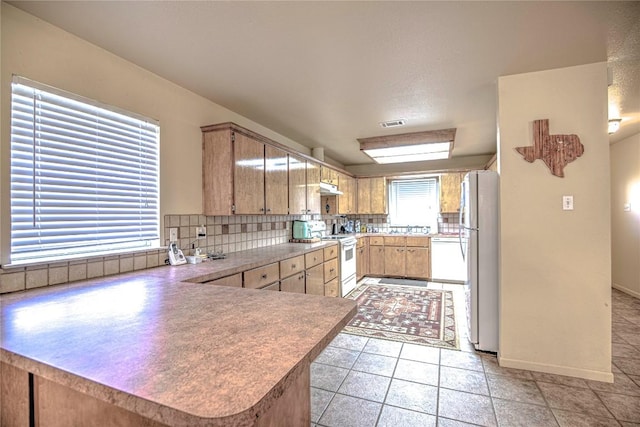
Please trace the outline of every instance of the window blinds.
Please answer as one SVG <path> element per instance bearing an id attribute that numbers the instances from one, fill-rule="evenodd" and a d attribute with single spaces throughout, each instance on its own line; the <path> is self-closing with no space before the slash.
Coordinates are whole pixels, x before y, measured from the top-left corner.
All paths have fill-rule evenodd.
<path id="1" fill-rule="evenodd" d="M 437 227 L 438 198 L 437 187 L 437 180 L 434 178 L 420 179 L 392 180 L 390 188 L 390 219 L 392 225 L 413 226 L 426 226 Z"/>
<path id="2" fill-rule="evenodd" d="M 11 262 L 27 260 L 57 259 L 79 254 L 108 253 L 121 250 L 147 247 L 159 244 L 159 126 L 155 122 L 97 104 L 70 94 L 17 77 L 12 84 L 11 155 Z"/>

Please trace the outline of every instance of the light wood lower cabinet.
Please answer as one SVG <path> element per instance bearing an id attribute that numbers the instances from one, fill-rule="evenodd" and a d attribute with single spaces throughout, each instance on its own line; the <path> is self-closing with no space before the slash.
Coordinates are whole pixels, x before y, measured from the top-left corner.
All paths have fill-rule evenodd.
<path id="1" fill-rule="evenodd" d="M 369 237 L 359 237 L 356 248 L 356 279 L 359 280 L 366 275 L 369 274 Z"/>
<path id="2" fill-rule="evenodd" d="M 280 291 L 287 292 L 301 293 L 305 293 L 305 275 L 304 271 L 299 273 L 280 281 Z"/>
<path id="3" fill-rule="evenodd" d="M 368 261 L 368 272 L 360 274 L 366 268 L 363 260 L 357 258 L 357 275 L 358 279 L 365 275 L 401 277 L 420 279 L 427 279 L 431 277 L 430 253 L 430 238 L 426 236 L 406 236 L 396 235 L 394 236 L 369 236 Z M 364 257 L 363 245 L 359 245 L 358 257 Z"/>
<path id="4" fill-rule="evenodd" d="M 324 285 L 324 294 L 325 296 L 334 297 L 338 297 L 339 295 L 339 282 L 338 278 L 334 278 L 336 279 L 331 280 Z"/>
<path id="5" fill-rule="evenodd" d="M 260 289 L 272 284 L 280 280 L 279 269 L 279 263 L 273 263 L 265 266 L 246 271 L 243 274 L 244 287 L 247 288 Z"/>
<path id="6" fill-rule="evenodd" d="M 384 246 L 370 245 L 369 248 L 369 274 L 376 275 L 385 275 L 385 251 Z"/>
<path id="7" fill-rule="evenodd" d="M 319 264 L 306 270 L 306 291 L 308 294 L 319 295 L 325 295 L 324 280 L 324 264 Z"/>
<path id="8" fill-rule="evenodd" d="M 206 282 L 208 284 L 221 286 L 236 287 L 243 287 L 242 273 L 236 273 L 238 274 L 228 276 L 218 279 Z"/>
<path id="9" fill-rule="evenodd" d="M 404 246 L 384 246 L 384 274 L 390 276 L 397 276 L 404 277 L 406 270 L 406 254 Z"/>
<path id="10" fill-rule="evenodd" d="M 406 276 L 412 278 L 418 278 L 425 279 L 430 278 L 431 273 L 430 264 L 430 248 L 407 247 L 406 252 Z"/>

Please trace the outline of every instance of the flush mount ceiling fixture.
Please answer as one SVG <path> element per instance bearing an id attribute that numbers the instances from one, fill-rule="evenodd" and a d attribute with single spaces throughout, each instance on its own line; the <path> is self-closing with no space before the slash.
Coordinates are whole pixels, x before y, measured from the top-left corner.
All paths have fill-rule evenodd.
<path id="1" fill-rule="evenodd" d="M 436 130 L 366 138 L 359 138 L 360 150 L 379 164 L 397 163 L 423 161 L 445 159 L 449 159 L 453 148 L 456 131 L 456 127 L 450 129 Z"/>

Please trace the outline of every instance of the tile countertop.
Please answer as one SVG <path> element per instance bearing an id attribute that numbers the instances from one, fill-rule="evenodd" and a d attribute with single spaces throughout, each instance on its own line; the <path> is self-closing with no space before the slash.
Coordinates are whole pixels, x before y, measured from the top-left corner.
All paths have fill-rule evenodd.
<path id="1" fill-rule="evenodd" d="M 244 266 L 261 265 L 283 257 L 292 256 L 334 243 L 321 242 L 316 244 L 288 244 L 230 254 L 227 259 L 192 265 L 168 266 L 1 296 L 1 361 L 154 420 L 171 425 L 250 425 L 271 406 L 277 397 L 338 333 L 356 312 L 356 303 L 350 300 L 309 295 L 214 286 L 184 282 L 193 277 L 219 277 L 236 272 Z"/>

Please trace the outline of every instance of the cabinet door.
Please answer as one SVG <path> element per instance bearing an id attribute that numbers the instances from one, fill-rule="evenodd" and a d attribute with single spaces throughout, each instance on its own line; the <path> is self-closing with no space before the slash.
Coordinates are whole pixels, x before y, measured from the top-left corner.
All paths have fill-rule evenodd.
<path id="1" fill-rule="evenodd" d="M 421 247 L 410 247 L 406 249 L 406 277 L 425 279 L 430 278 L 430 257 L 429 248 Z"/>
<path id="2" fill-rule="evenodd" d="M 404 277 L 406 270 L 406 255 L 404 247 L 394 246 L 384 246 L 384 256 L 385 260 L 384 269 L 384 274 L 391 276 L 397 276 Z"/>
<path id="3" fill-rule="evenodd" d="M 235 214 L 264 214 L 264 144 L 246 136 L 236 133 L 234 145 L 234 194 Z"/>
<path id="4" fill-rule="evenodd" d="M 447 174 L 440 175 L 440 212 L 458 212 L 460 207 L 460 197 L 461 185 L 463 174 L 459 173 L 451 173 Z"/>
<path id="5" fill-rule="evenodd" d="M 357 214 L 367 214 L 371 213 L 371 179 L 367 178 L 357 178 Z"/>
<path id="6" fill-rule="evenodd" d="M 370 246 L 369 257 L 369 273 L 373 275 L 385 275 L 385 253 L 384 246 Z"/>
<path id="7" fill-rule="evenodd" d="M 232 215 L 233 195 L 233 147 L 231 139 L 231 131 L 227 129 L 207 132 L 203 133 L 203 213 L 206 215 Z"/>
<path id="8" fill-rule="evenodd" d="M 310 294 L 319 295 L 325 295 L 324 278 L 324 268 L 323 264 L 320 264 L 306 270 L 306 293 Z"/>
<path id="9" fill-rule="evenodd" d="M 338 185 L 338 172 L 333 169 L 323 166 L 321 168 L 321 181 L 327 183 L 335 185 Z"/>
<path id="10" fill-rule="evenodd" d="M 368 274 L 369 266 L 369 246 L 365 244 L 357 249 L 356 262 L 356 275 L 358 281 L 363 277 Z"/>
<path id="11" fill-rule="evenodd" d="M 305 293 L 305 275 L 303 271 L 302 273 L 289 277 L 280 281 L 280 291 L 284 292 Z"/>
<path id="12" fill-rule="evenodd" d="M 314 162 L 307 161 L 306 168 L 306 190 L 307 204 L 306 208 L 308 214 L 321 214 L 321 205 L 320 201 L 321 197 L 320 192 L 320 165 Z"/>
<path id="13" fill-rule="evenodd" d="M 387 196 L 386 181 L 384 177 L 380 177 L 378 178 L 371 178 L 370 187 L 371 194 L 370 197 L 371 208 L 370 209 L 372 214 L 387 214 Z"/>
<path id="14" fill-rule="evenodd" d="M 273 215 L 284 215 L 288 214 L 288 166 L 287 155 L 283 150 L 267 145 L 265 147 L 265 213 Z"/>
<path id="15" fill-rule="evenodd" d="M 293 215 L 306 214 L 307 210 L 306 203 L 306 161 L 293 155 L 289 155 L 288 167 L 289 185 L 289 214 Z"/>
<path id="16" fill-rule="evenodd" d="M 343 174 L 339 174 L 338 181 L 338 185 L 339 189 L 343 194 L 338 196 L 338 214 L 352 214 L 356 213 L 356 202 L 355 179 Z"/>

